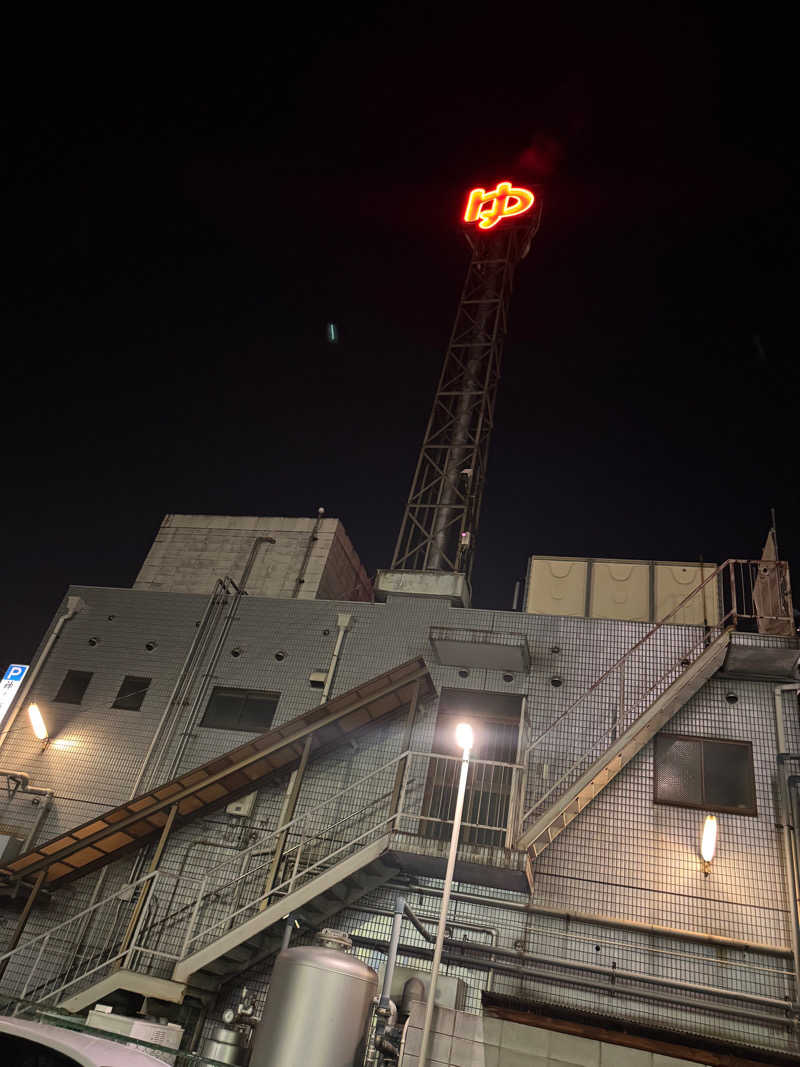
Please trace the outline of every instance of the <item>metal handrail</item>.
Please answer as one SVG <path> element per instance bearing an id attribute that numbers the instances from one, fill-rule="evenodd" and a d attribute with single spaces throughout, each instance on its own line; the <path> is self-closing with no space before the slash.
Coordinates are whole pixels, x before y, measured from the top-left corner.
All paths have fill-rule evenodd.
<path id="1" fill-rule="evenodd" d="M 268 897 L 279 894 L 284 887 L 288 886 L 291 892 L 298 873 L 294 871 L 290 877 L 270 888 L 259 896 L 225 915 L 209 925 L 194 933 L 197 915 L 197 908 L 193 915 L 185 936 L 180 958 L 186 958 L 190 944 L 218 927 L 228 924 L 236 916 L 251 909 Z M 303 870 L 304 875 L 321 867 L 334 857 L 374 832 L 380 827 L 394 822 L 396 815 L 388 815 L 363 832 Z M 198 898 L 198 904 L 204 894 L 202 891 Z"/>
<path id="2" fill-rule="evenodd" d="M 593 742 L 564 772 L 553 784 L 523 815 L 523 821 L 547 801 L 569 777 L 582 762 L 604 741 L 612 734 L 611 740 L 615 740 L 613 734 L 618 730 L 618 722 L 615 721 L 609 728 L 596 738 Z M 674 670 L 676 665 L 672 664 L 654 684 L 641 695 L 637 703 L 643 703 L 664 677 Z M 705 638 L 701 638 L 689 651 L 693 652 L 699 644 L 703 642 Z"/>
<path id="3" fill-rule="evenodd" d="M 648 641 L 668 623 L 670 619 L 685 607 L 687 603 L 711 581 L 719 576 L 730 564 L 741 561 L 728 560 L 720 566 L 699 585 L 697 586 L 662 619 L 645 634 L 601 675 L 560 715 L 529 743 L 525 751 L 524 763 L 527 765 L 529 754 L 540 742 L 547 735 L 619 668 L 640 649 L 643 644 Z M 730 616 L 735 616 L 735 604 L 731 610 L 713 626 L 722 626 Z"/>
<path id="4" fill-rule="evenodd" d="M 208 876 L 197 896 L 184 938 L 180 956 L 185 957 L 193 943 L 217 928 L 226 926 L 240 914 L 253 908 L 268 898 L 280 895 L 283 891 L 292 892 L 298 877 L 307 882 L 309 874 L 329 867 L 332 860 L 370 836 L 382 830 L 386 832 L 402 818 L 425 819 L 424 815 L 399 811 L 382 813 L 375 823 L 345 842 L 330 839 L 330 831 L 361 816 L 370 809 L 382 804 L 393 794 L 387 791 L 354 811 L 309 836 L 300 828 L 301 840 L 285 853 L 285 858 L 295 855 L 292 873 L 282 881 L 266 889 L 260 895 L 233 909 L 196 932 L 203 898 L 220 894 L 245 881 L 266 867 L 266 862 L 241 872 L 221 885 L 208 887 Z M 421 757 L 428 761 L 440 760 L 458 763 L 462 757 L 453 757 L 445 754 L 415 752 L 409 750 L 361 780 L 361 783 L 402 760 L 406 760 L 406 777 L 410 772 L 412 756 Z M 310 840 L 325 840 L 338 846 L 301 869 L 300 859 Z M 321 808 L 327 808 L 348 789 L 275 831 L 276 834 L 302 821 Z M 472 764 L 503 768 L 513 772 L 522 765 L 486 760 L 474 760 Z M 241 861 L 244 850 L 227 859 L 228 864 Z M 494 830 L 502 828 L 476 823 L 475 828 Z M 263 841 L 251 847 L 262 855 Z"/>
<path id="5" fill-rule="evenodd" d="M 129 901 L 131 890 L 143 885 L 149 881 L 154 881 L 164 873 L 157 870 L 143 876 L 134 882 L 128 883 L 119 890 L 50 928 L 43 933 L 21 943 L 12 950 L 0 956 L 0 963 L 10 958 L 22 949 L 27 949 L 40 941 L 51 937 L 59 930 L 71 924 L 115 899 L 121 899 Z"/>

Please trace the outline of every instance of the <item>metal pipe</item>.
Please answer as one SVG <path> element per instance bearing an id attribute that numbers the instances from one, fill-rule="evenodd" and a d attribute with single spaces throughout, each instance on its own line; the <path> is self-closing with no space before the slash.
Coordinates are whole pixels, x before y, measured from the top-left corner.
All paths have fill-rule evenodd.
<path id="1" fill-rule="evenodd" d="M 45 798 L 44 803 L 40 805 L 35 819 L 20 848 L 20 855 L 24 855 L 29 851 L 36 839 L 43 823 L 48 815 L 54 799 L 54 790 L 46 788 L 30 786 L 30 776 L 26 773 L 21 771 L 0 769 L 0 777 L 6 777 L 9 782 L 16 782 L 16 787 L 12 792 L 12 796 L 19 790 L 24 794 Z M 12 898 L 16 898 L 23 881 L 19 879 L 12 894 Z"/>
<path id="2" fill-rule="evenodd" d="M 461 823 L 469 762 L 470 748 L 466 746 L 463 750 L 458 790 L 453 820 L 453 825 L 442 897 L 442 901 L 432 964 L 430 981 L 420 1048 L 419 1067 L 427 1067 L 436 985 L 441 960 L 449 902 Z"/>
<path id="3" fill-rule="evenodd" d="M 237 591 L 241 595 L 246 595 L 246 587 L 258 550 L 261 545 L 268 544 L 275 545 L 276 539 L 268 535 L 254 539 L 248 559 L 241 575 Z"/>
<path id="4" fill-rule="evenodd" d="M 612 992 L 622 996 L 635 997 L 675 1005 L 685 1010 L 688 1006 L 706 1009 L 715 1014 L 725 1014 L 756 1021 L 786 1026 L 792 1022 L 784 1016 L 771 1015 L 732 1006 L 726 1003 L 717 1003 L 710 1005 L 687 1002 L 686 998 L 646 989 L 637 989 L 617 983 L 613 985 L 574 975 L 561 975 L 496 960 L 493 965 L 497 972 L 534 980 L 566 984 L 572 987 L 582 987 L 607 994 Z M 417 945 L 401 945 L 398 950 L 402 955 L 424 959 L 430 959 L 431 950 Z M 464 967 L 472 963 L 481 968 L 479 961 L 464 960 L 463 952 L 453 950 L 443 952 L 443 960 Z M 386 943 L 352 933 L 353 944 L 359 947 L 378 948 Z M 789 1002 L 776 1000 L 771 1004 L 785 1012 L 793 1006 Z M 637 980 L 641 982 L 651 982 L 651 975 L 642 975 Z M 730 994 L 748 1000 L 747 994 Z"/>
<path id="5" fill-rule="evenodd" d="M 129 801 L 138 794 L 157 744 L 179 694 L 181 699 L 191 684 L 198 664 L 202 662 L 211 633 L 206 630 L 213 609 L 224 604 L 219 598 L 226 590 L 219 577 L 215 583 L 193 640 L 176 676 L 170 695 L 166 700 L 163 712 L 140 765 L 138 774 L 130 788 Z M 90 906 L 96 904 L 109 873 L 109 866 L 102 869 L 92 891 Z M 131 865 L 130 880 L 138 879 L 145 862 L 146 852 L 142 849 Z M 80 946 L 89 934 L 94 918 L 94 912 L 90 912 L 76 942 L 76 955 L 80 950 Z M 174 722 L 172 732 L 164 741 L 162 752 L 169 747 L 174 731 Z"/>
<path id="6" fill-rule="evenodd" d="M 223 583 L 218 579 L 211 594 L 196 634 L 184 659 L 164 708 L 163 712 L 143 759 L 136 779 L 133 784 L 129 799 L 133 799 L 141 785 L 151 757 L 163 729 L 179 688 L 200 645 L 207 621 L 219 595 L 223 590 Z"/>
<path id="7" fill-rule="evenodd" d="M 46 661 L 66 622 L 74 617 L 81 609 L 83 603 L 79 596 L 67 596 L 67 612 L 58 619 L 52 632 L 46 641 L 44 646 L 35 663 L 29 669 L 14 702 L 8 711 L 3 729 L 0 733 L 0 747 L 4 743 L 12 727 L 28 693 Z"/>
<path id="8" fill-rule="evenodd" d="M 282 938 L 281 951 L 285 950 L 289 948 L 294 921 L 294 917 L 292 913 L 289 913 L 286 917 Z"/>
<path id="9" fill-rule="evenodd" d="M 382 989 L 376 1012 L 377 1018 L 374 1045 L 377 1050 L 387 1052 L 391 1055 L 397 1051 L 391 1043 L 385 1041 L 385 1031 L 393 1025 L 392 1014 L 396 1022 L 397 1010 L 391 999 L 391 988 L 394 975 L 397 953 L 403 918 L 406 910 L 406 904 L 404 898 L 398 897 L 395 903 Z"/>
<path id="10" fill-rule="evenodd" d="M 44 803 L 39 805 L 39 810 L 33 825 L 27 835 L 20 849 L 20 853 L 24 855 L 30 850 L 38 835 L 39 831 L 49 812 L 53 802 L 54 794 L 54 790 L 35 790 L 32 789 L 24 791 L 45 797 Z M 17 888 L 22 883 L 18 883 Z"/>
<path id="11" fill-rule="evenodd" d="M 334 649 L 326 677 L 321 698 L 320 705 L 327 702 L 334 678 L 340 655 L 345 633 L 348 631 L 352 618 L 352 614 L 340 613 L 337 617 L 338 634 Z"/>
<path id="12" fill-rule="evenodd" d="M 481 896 L 458 891 L 451 894 L 453 900 L 517 912 L 539 914 L 559 919 L 629 930 L 650 935 L 669 937 L 704 944 L 710 944 L 744 952 L 751 951 L 791 959 L 792 951 L 789 946 L 777 946 L 679 928 L 598 914 L 559 909 L 545 905 L 524 903 L 501 898 Z M 397 882 L 387 882 L 386 888 L 397 889 L 441 898 L 441 890 L 432 887 L 411 885 Z"/>
<path id="13" fill-rule="evenodd" d="M 217 606 L 219 595 L 225 591 L 224 583 L 217 579 L 202 616 L 197 632 L 181 665 L 159 721 L 140 765 L 139 771 L 131 789 L 128 800 L 134 799 L 143 782 L 153 753 L 179 694 L 183 695 L 193 679 L 196 668 L 195 660 L 200 663 L 208 638 L 206 628 L 213 609 Z M 89 904 L 90 909 L 97 901 L 108 877 L 109 867 L 105 867 L 101 872 L 93 888 Z M 75 944 L 74 959 L 88 935 L 94 919 L 94 913 L 90 912 L 87 916 L 86 927 L 80 932 Z M 131 870 L 131 880 L 136 880 L 144 864 L 144 849 L 134 860 Z M 163 749 L 167 747 L 172 737 L 165 741 Z"/>
<path id="14" fill-rule="evenodd" d="M 379 1010 L 388 1008 L 391 995 L 391 989 L 395 967 L 402 922 L 407 906 L 404 897 L 398 897 L 395 904 L 382 990 L 380 999 Z"/>
<path id="15" fill-rule="evenodd" d="M 325 514 L 325 509 L 321 507 L 318 510 L 317 518 L 306 546 L 303 559 L 299 569 L 292 596 L 294 598 L 298 598 L 305 580 L 308 565 L 314 545 L 317 540 L 322 521 Z"/>
<path id="16" fill-rule="evenodd" d="M 435 939 L 424 927 L 422 923 L 427 922 L 434 925 L 438 922 L 438 917 L 424 915 L 418 916 L 405 904 L 405 915 L 410 920 L 417 930 L 429 943 L 433 943 Z M 450 920 L 447 925 L 453 929 L 461 929 L 475 931 L 489 934 L 492 938 L 492 945 L 496 945 L 499 940 L 499 933 L 496 928 L 484 925 L 463 921 Z M 390 916 L 394 914 L 391 910 L 355 903 L 350 910 L 385 916 Z M 489 967 L 489 975 L 486 988 L 491 991 L 493 984 L 493 971 Z"/>
<path id="17" fill-rule="evenodd" d="M 486 946 L 471 942 L 466 945 L 453 938 L 445 938 L 446 943 L 452 948 L 461 947 L 501 957 L 516 960 L 529 960 L 536 963 L 553 964 L 564 967 L 586 970 L 592 973 L 604 974 L 616 978 L 625 977 L 637 980 L 644 978 L 655 983 L 689 989 L 695 992 L 711 993 L 715 995 L 726 995 L 752 999 L 757 1002 L 782 1003 L 769 998 L 764 998 L 744 993 L 724 991 L 721 987 L 702 986 L 650 975 L 643 975 L 614 968 L 568 960 L 560 957 L 551 957 L 505 949 L 498 946 L 496 940 L 493 946 Z M 414 926 L 427 942 L 431 943 L 434 939 L 424 928 L 415 914 L 406 904 L 406 915 Z M 354 904 L 354 910 L 372 910 Z M 491 928 L 476 927 L 493 933 Z M 453 927 L 462 925 L 454 922 Z M 465 965 L 470 961 L 464 960 Z"/>
<path id="18" fill-rule="evenodd" d="M 773 687 L 776 726 L 778 815 L 781 833 L 787 901 L 791 909 L 790 928 L 794 973 L 795 1000 L 800 1001 L 800 875 L 798 868 L 797 842 L 792 830 L 792 811 L 784 762 L 780 759 L 786 752 L 786 736 L 782 702 L 784 691 L 800 692 L 800 684 L 792 683 Z"/>
<path id="19" fill-rule="evenodd" d="M 199 715 L 202 704 L 221 653 L 231 627 L 237 613 L 239 604 L 242 598 L 242 593 L 235 593 L 230 596 L 230 604 L 201 683 L 199 691 L 192 704 L 186 725 L 186 729 L 182 732 L 176 752 L 163 779 L 169 781 L 176 775 L 193 728 Z"/>

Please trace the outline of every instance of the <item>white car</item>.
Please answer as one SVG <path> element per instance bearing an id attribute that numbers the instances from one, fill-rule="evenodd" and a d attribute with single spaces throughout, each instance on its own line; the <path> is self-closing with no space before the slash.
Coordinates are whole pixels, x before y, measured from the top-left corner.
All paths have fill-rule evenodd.
<path id="1" fill-rule="evenodd" d="M 148 1054 L 115 1042 L 55 1026 L 0 1015 L 0 1064 L 16 1067 L 106 1067 L 165 1067 L 164 1062 Z"/>

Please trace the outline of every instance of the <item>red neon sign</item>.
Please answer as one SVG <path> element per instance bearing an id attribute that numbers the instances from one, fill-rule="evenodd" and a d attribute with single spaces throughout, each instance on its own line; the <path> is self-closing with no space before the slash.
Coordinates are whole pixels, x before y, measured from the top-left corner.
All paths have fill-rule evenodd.
<path id="1" fill-rule="evenodd" d="M 513 187 L 509 181 L 498 182 L 496 189 L 487 192 L 484 188 L 474 188 L 469 194 L 464 218 L 464 222 L 478 222 L 479 228 L 486 230 L 493 228 L 501 219 L 521 214 L 530 209 L 535 201 L 534 192 L 520 187 Z"/>

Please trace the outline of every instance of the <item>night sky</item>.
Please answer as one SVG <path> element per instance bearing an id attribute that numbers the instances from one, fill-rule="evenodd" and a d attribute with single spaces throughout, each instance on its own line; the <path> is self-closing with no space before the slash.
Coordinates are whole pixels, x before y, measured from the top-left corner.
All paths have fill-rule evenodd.
<path id="1" fill-rule="evenodd" d="M 342 519 L 370 574 L 389 563 L 469 257 L 459 225 L 466 189 L 506 178 L 538 184 L 543 224 L 516 278 L 474 577 L 474 605 L 506 608 L 531 553 L 679 560 L 759 556 L 774 505 L 781 551 L 800 570 L 796 268 L 798 238 L 794 56 L 778 25 L 702 14 L 676 5 L 563 5 L 564 16 L 497 8 L 382 6 L 378 12 L 269 14 L 267 22 L 209 25 L 205 41 L 158 26 L 67 25 L 7 40 L 5 241 L 3 423 L 5 446 L 0 663 L 28 662 L 68 583 L 129 587 L 165 512 L 313 516 L 319 506 Z M 326 341 L 328 322 L 338 325 L 339 344 Z"/>

